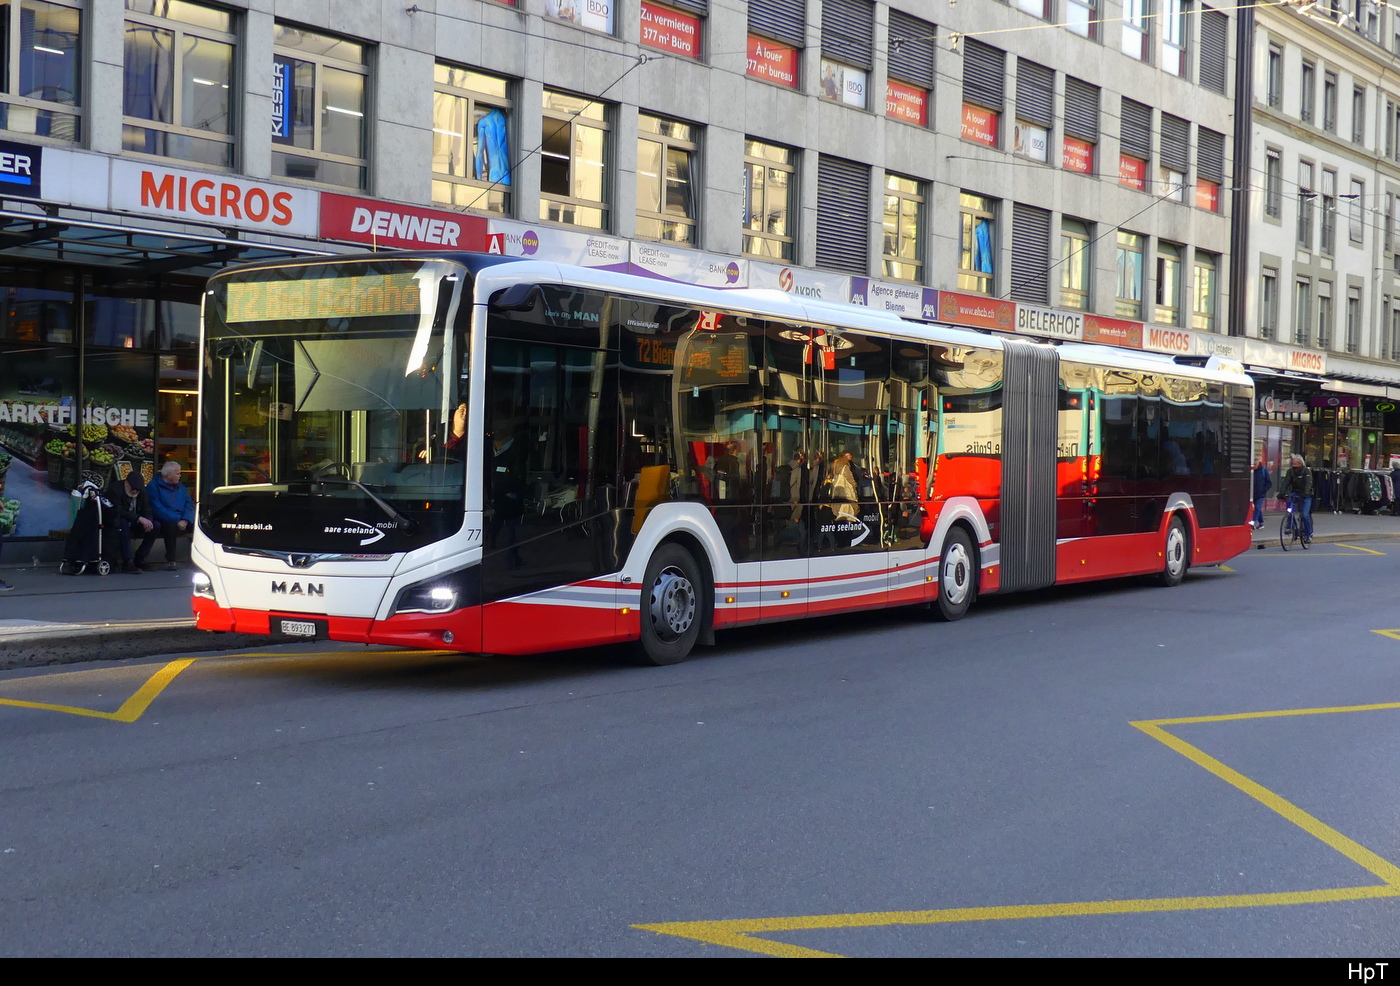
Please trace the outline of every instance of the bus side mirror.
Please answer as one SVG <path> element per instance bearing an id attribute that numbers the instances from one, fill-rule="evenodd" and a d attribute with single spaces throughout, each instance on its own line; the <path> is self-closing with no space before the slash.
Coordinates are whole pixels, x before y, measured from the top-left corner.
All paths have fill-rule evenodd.
<path id="1" fill-rule="evenodd" d="M 490 305 L 493 309 L 507 311 L 526 311 L 533 308 L 537 285 L 517 283 L 499 291 L 491 296 Z"/>

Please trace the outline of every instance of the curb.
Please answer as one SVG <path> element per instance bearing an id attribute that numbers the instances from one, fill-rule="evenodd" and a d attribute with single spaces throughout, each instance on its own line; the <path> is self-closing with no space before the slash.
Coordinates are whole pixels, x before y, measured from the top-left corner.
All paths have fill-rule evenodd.
<path id="1" fill-rule="evenodd" d="M 1314 544 L 1347 542 L 1354 541 L 1364 541 L 1400 538 L 1400 532 L 1390 533 L 1315 534 L 1312 540 Z M 1254 549 L 1272 547 L 1279 547 L 1279 539 L 1276 533 L 1271 536 L 1255 538 L 1252 542 Z"/>
<path id="2" fill-rule="evenodd" d="M 114 624 L 90 627 L 76 627 L 0 636 L 0 670 L 60 665 L 90 661 L 113 660 L 185 652 L 219 651 L 263 646 L 287 642 L 290 638 L 273 635 L 222 633 L 196 629 L 192 620 L 179 625 L 150 627 L 140 624 Z"/>

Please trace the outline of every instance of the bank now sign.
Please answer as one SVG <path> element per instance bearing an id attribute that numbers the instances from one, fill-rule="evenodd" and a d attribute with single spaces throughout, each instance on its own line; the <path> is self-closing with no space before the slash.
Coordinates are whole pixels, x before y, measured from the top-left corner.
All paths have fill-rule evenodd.
<path id="1" fill-rule="evenodd" d="M 319 195 L 316 191 L 221 175 L 173 169 L 114 159 L 111 165 L 111 203 L 115 210 L 156 216 L 165 219 L 182 220 L 277 233 L 312 236 L 317 234 Z"/>

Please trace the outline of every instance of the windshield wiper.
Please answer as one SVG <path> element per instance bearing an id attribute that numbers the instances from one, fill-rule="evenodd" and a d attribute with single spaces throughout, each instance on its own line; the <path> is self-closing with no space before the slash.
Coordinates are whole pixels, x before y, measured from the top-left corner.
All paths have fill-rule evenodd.
<path id="1" fill-rule="evenodd" d="M 212 495 L 226 495 L 231 497 L 207 514 L 207 519 L 213 520 L 254 492 L 265 492 L 282 493 L 287 492 L 288 488 L 285 484 L 263 483 L 216 487 L 210 491 Z"/>
<path id="2" fill-rule="evenodd" d="M 361 491 L 392 520 L 396 521 L 405 534 L 411 534 L 415 533 L 417 526 L 416 522 L 404 516 L 391 505 L 382 499 L 363 483 L 346 477 L 325 475 L 312 477 L 311 483 L 319 485 L 336 484 L 353 487 Z"/>

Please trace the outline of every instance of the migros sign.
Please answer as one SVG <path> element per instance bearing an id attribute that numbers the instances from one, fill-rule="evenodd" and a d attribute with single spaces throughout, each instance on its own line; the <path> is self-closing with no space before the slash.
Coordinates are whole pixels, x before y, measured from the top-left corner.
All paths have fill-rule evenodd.
<path id="1" fill-rule="evenodd" d="M 178 170 L 116 160 L 112 164 L 112 204 L 119 210 L 258 230 L 315 236 L 318 224 L 318 192 L 227 176 Z"/>
<path id="2" fill-rule="evenodd" d="M 1146 347 L 1153 350 L 1176 354 L 1191 355 L 1195 353 L 1195 341 L 1192 334 L 1183 330 L 1148 327 L 1146 333 Z"/>

